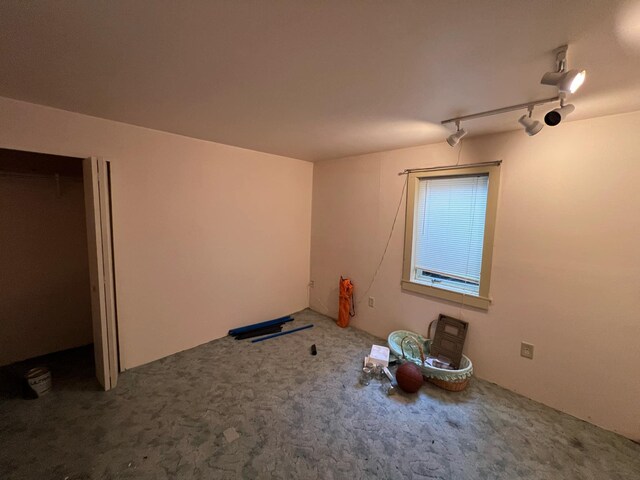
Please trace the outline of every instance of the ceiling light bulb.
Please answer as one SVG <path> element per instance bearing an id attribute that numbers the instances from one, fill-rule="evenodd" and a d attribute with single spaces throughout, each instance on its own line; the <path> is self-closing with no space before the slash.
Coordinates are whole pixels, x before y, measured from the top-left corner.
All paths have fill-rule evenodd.
<path id="1" fill-rule="evenodd" d="M 547 113 L 544 118 L 545 123 L 549 126 L 556 126 L 570 114 L 575 110 L 574 105 L 568 104 L 561 107 L 555 109 Z"/>
<path id="2" fill-rule="evenodd" d="M 575 93 L 580 87 L 583 84 L 586 77 L 586 70 L 581 70 L 573 69 L 565 72 L 548 72 L 544 74 L 541 80 L 542 84 L 547 85 L 556 86 L 561 93 Z"/>
<path id="3" fill-rule="evenodd" d="M 458 144 L 461 139 L 467 134 L 467 132 L 463 127 L 462 129 L 458 129 L 455 133 L 451 134 L 446 140 L 448 144 L 452 147 L 453 147 Z"/>
<path id="4" fill-rule="evenodd" d="M 586 71 L 584 70 L 580 70 L 582 71 L 577 71 L 577 72 L 570 81 L 569 85 L 569 89 L 570 93 L 575 93 L 580 87 L 584 82 L 586 77 Z M 569 73 L 572 71 L 568 72 Z"/>
<path id="5" fill-rule="evenodd" d="M 529 136 L 533 136 L 540 132 L 543 128 L 543 124 L 538 121 L 532 119 L 527 115 L 523 115 L 518 121 L 524 128 L 525 126 L 525 131 Z"/>

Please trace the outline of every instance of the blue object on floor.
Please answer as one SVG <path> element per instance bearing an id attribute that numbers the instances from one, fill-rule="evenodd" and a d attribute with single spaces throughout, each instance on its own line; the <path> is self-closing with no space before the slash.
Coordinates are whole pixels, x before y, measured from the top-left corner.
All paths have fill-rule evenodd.
<path id="1" fill-rule="evenodd" d="M 234 336 L 243 333 L 257 329 L 261 328 L 293 321 L 293 317 L 289 315 L 275 319 L 259 323 L 236 328 L 229 330 L 228 335 Z"/>
<path id="2" fill-rule="evenodd" d="M 296 332 L 302 330 L 306 329 L 311 328 L 315 325 L 311 324 L 308 324 L 310 325 L 307 325 L 290 330 L 270 335 L 253 340 L 252 339 L 252 343 L 256 343 L 262 341 Z"/>

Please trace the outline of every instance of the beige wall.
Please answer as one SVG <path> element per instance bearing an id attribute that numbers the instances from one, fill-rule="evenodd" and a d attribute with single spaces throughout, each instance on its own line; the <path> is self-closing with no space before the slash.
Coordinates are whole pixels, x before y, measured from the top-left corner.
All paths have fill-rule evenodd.
<path id="1" fill-rule="evenodd" d="M 0 175 L 0 366 L 32 357 L 92 343 L 92 331 L 86 232 L 82 177 L 60 177 L 59 195 L 53 175 L 47 178 Z"/>
<path id="2" fill-rule="evenodd" d="M 80 157 L 101 156 L 112 160 L 114 236 L 120 345 L 125 368 L 130 368 L 225 335 L 229 328 L 291 313 L 307 306 L 308 296 L 312 176 L 313 166 L 307 162 L 189 138 L 12 100 L 0 97 L 0 147 Z"/>
<path id="3" fill-rule="evenodd" d="M 465 351 L 473 361 L 477 375 L 546 404 L 639 441 L 640 437 L 640 246 L 640 136 L 640 112 L 563 124 L 531 138 L 519 131 L 464 140 L 461 164 L 503 159 L 490 296 L 494 299 L 488 313 L 466 309 L 438 300 L 400 290 L 403 251 L 404 205 L 385 261 L 369 295 L 376 298 L 376 309 L 370 309 L 362 295 L 371 279 L 387 239 L 405 178 L 396 174 L 406 168 L 453 164 L 459 150 L 440 144 L 316 163 L 314 169 L 311 278 L 315 282 L 310 301 L 313 309 L 337 315 L 337 285 L 340 274 L 352 277 L 356 286 L 356 300 L 361 302 L 353 324 L 385 338 L 393 329 L 411 329 L 425 334 L 428 323 L 442 312 L 471 322 Z M 527 361 L 518 354 L 521 340 L 535 344 L 535 358 Z"/>

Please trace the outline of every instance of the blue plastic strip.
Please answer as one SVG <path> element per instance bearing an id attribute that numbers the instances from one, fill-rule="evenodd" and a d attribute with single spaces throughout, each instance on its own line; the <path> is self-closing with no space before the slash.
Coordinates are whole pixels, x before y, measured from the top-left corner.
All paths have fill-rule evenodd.
<path id="1" fill-rule="evenodd" d="M 255 343 L 259 342 L 273 338 L 293 333 L 306 329 L 311 328 L 315 325 L 312 324 L 311 324 L 304 326 L 293 329 L 290 330 L 277 333 L 263 337 L 252 340 L 251 343 Z"/>
<path id="2" fill-rule="evenodd" d="M 288 322 L 293 321 L 293 317 L 289 315 L 275 319 L 259 323 L 236 328 L 229 330 L 228 334 L 232 336 L 242 333 L 269 326 L 276 325 Z"/>

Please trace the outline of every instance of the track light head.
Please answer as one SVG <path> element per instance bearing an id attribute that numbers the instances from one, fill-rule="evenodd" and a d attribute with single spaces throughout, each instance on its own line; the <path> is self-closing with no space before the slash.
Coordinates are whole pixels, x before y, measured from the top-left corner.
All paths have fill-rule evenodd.
<path id="1" fill-rule="evenodd" d="M 546 114 L 544 118 L 545 124 L 549 126 L 556 126 L 570 114 L 575 110 L 575 106 L 571 104 L 567 104 L 551 111 Z"/>
<path id="2" fill-rule="evenodd" d="M 460 128 L 459 123 L 460 122 L 456 122 L 457 127 L 457 131 L 449 136 L 446 140 L 448 144 L 452 147 L 453 147 L 458 144 L 461 139 L 467 134 L 467 132 L 464 128 Z"/>
<path id="3" fill-rule="evenodd" d="M 560 72 L 548 72 L 544 74 L 541 80 L 541 84 L 547 85 L 556 86 L 561 93 L 575 93 L 580 87 L 583 84 L 586 77 L 586 71 L 584 70 L 572 69 L 572 70 Z"/>
<path id="4" fill-rule="evenodd" d="M 581 69 L 575 69 L 567 70 L 568 45 L 563 45 L 555 49 L 556 57 L 556 71 L 552 72 L 548 72 L 544 74 L 541 80 L 542 84 L 547 85 L 556 86 L 561 94 L 571 94 L 576 92 L 584 82 L 586 77 L 586 71 Z"/>
<path id="5" fill-rule="evenodd" d="M 531 119 L 531 111 L 528 115 L 523 115 L 518 121 L 524 128 L 526 133 L 530 136 L 534 136 L 542 130 L 543 124 L 538 121 Z"/>

